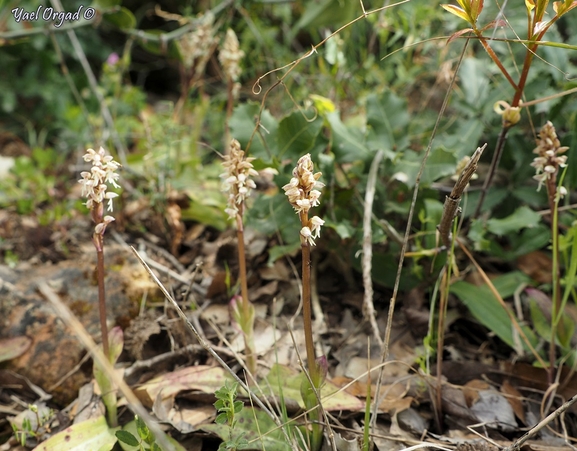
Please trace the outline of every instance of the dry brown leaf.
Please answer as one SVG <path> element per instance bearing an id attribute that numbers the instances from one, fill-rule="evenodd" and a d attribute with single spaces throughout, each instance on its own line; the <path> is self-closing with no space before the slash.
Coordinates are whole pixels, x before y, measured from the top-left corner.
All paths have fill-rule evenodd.
<path id="1" fill-rule="evenodd" d="M 149 381 L 135 389 L 135 393 L 144 405 L 150 408 L 161 393 L 162 398 L 173 398 L 183 391 L 197 390 L 206 393 L 213 393 L 223 385 L 225 381 L 226 373 L 221 367 L 197 366 L 184 368 L 173 372 L 164 374 Z"/>
<path id="2" fill-rule="evenodd" d="M 501 391 L 507 398 L 507 399 L 511 405 L 516 416 L 526 425 L 525 412 L 522 401 L 523 397 L 521 393 L 510 383 L 508 379 L 505 379 L 501 386 Z"/>
<path id="3" fill-rule="evenodd" d="M 477 379 L 472 380 L 467 382 L 463 388 L 463 393 L 465 397 L 466 402 L 469 407 L 476 403 L 479 398 L 479 390 L 486 390 L 490 388 L 490 386 L 487 382 Z"/>
<path id="4" fill-rule="evenodd" d="M 549 255 L 541 251 L 534 251 L 517 258 L 517 264 L 519 269 L 533 279 L 541 284 L 551 283 L 552 277 L 552 261 Z"/>
<path id="5" fill-rule="evenodd" d="M 276 260 L 274 264 L 271 266 L 264 267 L 259 269 L 259 274 L 262 280 L 268 280 L 289 281 L 291 276 L 291 272 L 286 263 L 282 260 Z"/>

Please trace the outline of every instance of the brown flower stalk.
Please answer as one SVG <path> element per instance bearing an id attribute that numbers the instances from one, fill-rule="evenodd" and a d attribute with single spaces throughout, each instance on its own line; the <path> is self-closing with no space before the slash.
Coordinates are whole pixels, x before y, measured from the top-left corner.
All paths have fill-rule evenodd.
<path id="1" fill-rule="evenodd" d="M 312 379 L 318 378 L 317 364 L 315 360 L 315 354 L 312 330 L 312 321 L 310 291 L 310 247 L 315 244 L 314 240 L 320 235 L 320 229 L 324 222 L 320 217 L 314 216 L 309 219 L 309 209 L 318 205 L 321 192 L 316 188 L 321 188 L 325 185 L 318 181 L 322 174 L 321 172 L 313 173 L 313 163 L 309 153 L 298 159 L 297 165 L 293 171 L 293 176 L 288 184 L 282 187 L 290 203 L 298 214 L 301 223 L 300 238 L 302 251 L 303 317 L 308 369 Z"/>
<path id="2" fill-rule="evenodd" d="M 91 211 L 91 216 L 96 225 L 93 234 L 93 241 L 97 254 L 97 273 L 99 304 L 99 312 L 101 329 L 103 352 L 107 359 L 113 364 L 118 356 L 113 352 L 111 356 L 107 323 L 104 276 L 104 234 L 107 226 L 115 219 L 109 215 L 104 216 L 104 201 L 107 201 L 107 208 L 111 213 L 113 209 L 113 200 L 119 194 L 108 191 L 108 182 L 115 188 L 121 187 L 116 183 L 119 177 L 117 170 L 120 166 L 101 146 L 98 151 L 89 148 L 83 158 L 87 162 L 92 162 L 91 170 L 81 172 L 82 196 L 88 197 L 85 206 Z M 116 396 L 109 393 L 103 393 L 103 400 L 106 406 L 109 423 L 110 427 L 115 427 L 117 423 Z"/>
<path id="3" fill-rule="evenodd" d="M 232 307 L 235 320 L 240 326 L 244 334 L 248 370 L 253 374 L 256 374 L 256 355 L 254 345 L 254 318 L 255 314 L 254 307 L 249 301 L 248 294 L 243 217 L 246 206 L 246 200 L 256 185 L 251 177 L 258 176 L 258 172 L 253 167 L 252 162 L 254 158 L 245 156 L 245 152 L 241 150 L 240 144 L 235 138 L 230 143 L 229 153 L 224 157 L 223 166 L 226 170 L 221 176 L 223 183 L 222 190 L 228 193 L 227 207 L 225 211 L 231 220 L 235 221 L 237 232 L 238 260 L 239 264 L 239 277 L 241 285 L 241 294 L 242 300 L 240 307 L 237 302 L 233 299 Z M 267 168 L 268 173 L 277 173 L 274 169 Z"/>

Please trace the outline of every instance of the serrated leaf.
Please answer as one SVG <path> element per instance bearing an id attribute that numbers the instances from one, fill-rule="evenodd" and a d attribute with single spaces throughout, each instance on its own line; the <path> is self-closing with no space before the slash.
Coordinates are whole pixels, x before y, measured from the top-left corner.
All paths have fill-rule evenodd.
<path id="1" fill-rule="evenodd" d="M 525 228 L 531 228 L 537 226 L 541 220 L 541 216 L 526 206 L 521 206 L 514 213 L 507 217 L 502 219 L 496 219 L 492 218 L 487 221 L 487 229 L 491 232 L 497 235 L 504 235 L 509 233 L 513 233 Z"/>

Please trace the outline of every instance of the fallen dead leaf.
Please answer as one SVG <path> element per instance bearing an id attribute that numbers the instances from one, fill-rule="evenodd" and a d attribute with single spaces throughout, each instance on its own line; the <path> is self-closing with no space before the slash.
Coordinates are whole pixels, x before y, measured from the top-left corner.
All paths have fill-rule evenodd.
<path id="1" fill-rule="evenodd" d="M 135 389 L 135 393 L 144 405 L 151 407 L 159 395 L 162 394 L 162 398 L 173 398 L 179 393 L 183 391 L 197 390 L 206 393 L 212 394 L 223 385 L 226 377 L 226 374 L 223 368 L 200 365 L 198 366 L 184 368 L 173 372 L 164 374 L 149 381 Z"/>

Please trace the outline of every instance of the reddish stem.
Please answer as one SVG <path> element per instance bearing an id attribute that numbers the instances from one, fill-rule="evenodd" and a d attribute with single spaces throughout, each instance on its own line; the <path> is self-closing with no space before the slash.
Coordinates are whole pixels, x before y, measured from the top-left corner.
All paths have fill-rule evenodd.
<path id="1" fill-rule="evenodd" d="M 107 322 L 104 276 L 104 262 L 103 239 L 102 235 L 95 234 L 94 238 L 97 254 L 97 277 L 98 289 L 99 311 L 102 338 L 103 352 L 107 359 L 110 360 L 110 355 Z"/>

